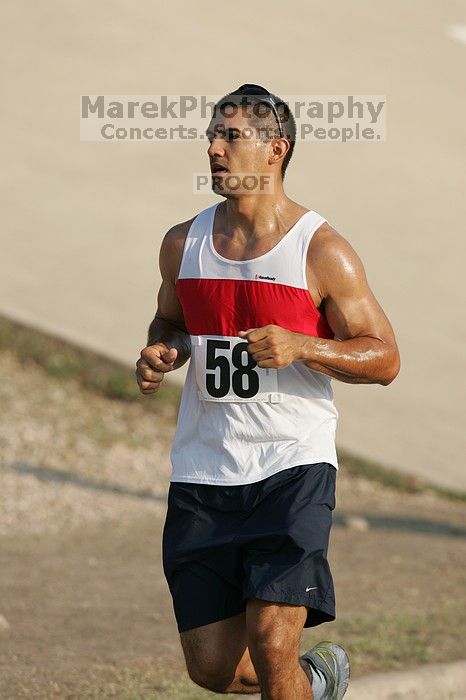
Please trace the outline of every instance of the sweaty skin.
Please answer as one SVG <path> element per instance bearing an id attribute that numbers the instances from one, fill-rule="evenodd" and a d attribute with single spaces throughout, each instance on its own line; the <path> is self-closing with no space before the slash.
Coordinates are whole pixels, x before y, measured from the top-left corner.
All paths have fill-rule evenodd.
<path id="1" fill-rule="evenodd" d="M 362 262 L 348 241 L 327 223 L 323 223 L 315 233 L 309 246 L 307 260 L 307 274 L 308 288 L 315 305 L 324 311 L 328 322 L 337 339 L 325 339 L 289 331 L 273 325 L 239 331 L 238 336 L 248 339 L 248 349 L 259 366 L 279 368 L 285 367 L 294 361 L 301 360 L 311 369 L 348 383 L 378 383 L 387 386 L 397 375 L 400 368 L 399 353 L 392 327 L 383 310 L 369 287 Z"/>
<path id="2" fill-rule="evenodd" d="M 390 322 L 369 287 L 362 262 L 347 240 L 327 223 L 323 223 L 314 234 L 309 245 L 307 260 L 307 276 L 309 292 L 316 306 L 325 312 L 329 324 L 337 340 L 325 339 L 298 333 L 273 325 L 252 329 L 238 330 L 238 335 L 248 340 L 248 350 L 260 367 L 283 368 L 295 361 L 303 361 L 309 368 L 347 383 L 375 383 L 387 385 L 397 376 L 400 368 L 399 352 Z M 160 253 L 160 264 L 162 283 L 159 293 L 157 311 L 149 329 L 147 346 L 141 351 L 141 356 L 137 363 L 137 379 L 142 394 L 150 394 L 157 391 L 165 374 L 183 365 L 190 357 L 190 343 L 175 285 L 181 262 L 184 242 L 192 219 L 172 227 L 164 238 Z M 235 242 L 230 250 L 224 244 L 219 251 L 223 256 L 238 260 L 261 255 L 271 249 L 281 239 L 274 236 L 264 248 L 265 239 L 261 241 L 259 249 L 248 251 L 244 258 L 240 255 L 246 251 Z M 215 245 L 218 232 L 214 229 Z"/>
<path id="3" fill-rule="evenodd" d="M 273 325 L 260 328 L 238 329 L 238 336 L 247 339 L 248 350 L 260 367 L 283 368 L 295 361 L 301 361 L 311 369 L 347 383 L 376 383 L 388 386 L 400 371 L 400 357 L 392 326 L 369 286 L 362 262 L 348 241 L 325 221 L 315 232 L 309 245 L 307 259 L 307 279 L 309 292 L 317 308 L 324 312 L 336 339 L 325 339 L 298 333 Z M 269 176 L 273 184 L 272 194 L 261 193 L 241 196 L 222 191 L 225 200 L 217 207 L 213 232 L 214 247 L 224 257 L 233 260 L 244 260 L 258 257 L 272 249 L 308 209 L 288 198 L 284 191 L 281 167 L 290 144 L 284 137 L 268 141 L 241 137 L 249 125 L 247 117 L 237 114 L 224 119 L 220 136 L 210 124 L 208 153 L 212 173 L 218 165 L 233 173 L 252 173 Z M 162 243 L 159 261 L 162 278 L 156 314 L 149 327 L 147 343 L 136 364 L 136 378 L 142 394 L 152 394 L 158 390 L 165 374 L 183 365 L 190 356 L 190 340 L 175 286 L 180 267 L 185 238 L 193 219 L 176 225 L 167 232 Z"/>

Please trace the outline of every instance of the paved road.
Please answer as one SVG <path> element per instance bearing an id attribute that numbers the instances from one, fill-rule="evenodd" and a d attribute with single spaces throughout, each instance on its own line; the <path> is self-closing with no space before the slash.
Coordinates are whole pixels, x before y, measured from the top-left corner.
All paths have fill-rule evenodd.
<path id="1" fill-rule="evenodd" d="M 353 451 L 448 486 L 466 489 L 462 381 L 465 375 L 464 276 L 464 109 L 464 6 L 453 0 L 379 3 L 376 9 L 370 1 L 333 5 L 295 0 L 284 13 L 282 3 L 236 3 L 234 15 L 226 17 L 211 0 L 200 5 L 183 3 L 181 23 L 179 5 L 121 1 L 96 3 L 22 0 L 1 5 L 1 42 L 9 67 L 3 80 L 2 141 L 3 188 L 0 271 L 0 311 L 133 364 L 144 344 L 146 328 L 153 315 L 158 282 L 157 258 L 161 237 L 168 227 L 216 201 L 212 195 L 192 195 L 192 174 L 206 169 L 205 147 L 201 142 L 89 143 L 79 142 L 79 95 L 84 94 L 219 94 L 248 80 L 263 83 L 279 94 L 387 94 L 387 141 L 375 144 L 299 143 L 286 180 L 289 194 L 324 215 L 354 245 L 364 262 L 370 284 L 394 325 L 402 355 L 402 371 L 391 387 L 333 384 L 340 413 L 339 444 Z M 277 17 L 276 32 L 264 41 L 260 29 L 271 16 Z M 242 51 L 229 52 L 229 38 L 235 31 Z"/>
<path id="2" fill-rule="evenodd" d="M 414 668 L 406 671 L 373 674 L 350 681 L 345 700 L 395 700 L 439 700 L 464 700 L 465 696 L 464 690 L 466 679 L 466 661 L 457 661 L 452 663 L 432 664 Z M 253 694 L 250 698 L 260 699 L 260 694 Z"/>

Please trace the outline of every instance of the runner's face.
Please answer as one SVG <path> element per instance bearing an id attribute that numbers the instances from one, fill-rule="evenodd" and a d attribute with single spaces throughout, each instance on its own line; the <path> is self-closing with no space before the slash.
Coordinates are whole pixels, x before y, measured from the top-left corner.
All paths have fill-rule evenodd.
<path id="1" fill-rule="evenodd" d="M 239 112 L 230 116 L 219 115 L 212 119 L 206 132 L 209 143 L 208 153 L 212 175 L 212 188 L 215 193 L 227 197 L 236 197 L 246 193 L 240 185 L 244 181 L 249 187 L 252 180 L 251 175 L 271 174 L 272 168 L 269 159 L 271 152 L 271 142 L 267 142 L 258 138 L 256 131 L 250 124 L 249 119 Z M 248 195 L 256 192 L 248 190 Z"/>

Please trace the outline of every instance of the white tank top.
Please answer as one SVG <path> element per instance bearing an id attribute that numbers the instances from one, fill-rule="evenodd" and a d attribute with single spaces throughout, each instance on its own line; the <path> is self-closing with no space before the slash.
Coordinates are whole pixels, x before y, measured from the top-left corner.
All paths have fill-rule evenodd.
<path id="1" fill-rule="evenodd" d="M 186 239 L 176 289 L 183 311 L 186 326 L 191 338 L 192 352 L 182 396 L 171 456 L 172 468 L 171 481 L 231 485 L 247 484 L 258 481 L 287 468 L 325 461 L 338 468 L 335 440 L 338 412 L 334 404 L 331 377 L 309 369 L 301 360 L 281 369 L 266 369 L 258 367 L 246 349 L 247 341 L 237 336 L 238 331 L 274 324 L 299 333 L 333 339 L 334 335 L 323 314 L 318 311 L 309 292 L 306 277 L 306 261 L 308 245 L 313 234 L 325 219 L 314 211 L 307 211 L 270 251 L 251 260 L 235 261 L 223 257 L 214 249 L 212 233 L 216 204 L 199 213 L 192 223 Z"/>

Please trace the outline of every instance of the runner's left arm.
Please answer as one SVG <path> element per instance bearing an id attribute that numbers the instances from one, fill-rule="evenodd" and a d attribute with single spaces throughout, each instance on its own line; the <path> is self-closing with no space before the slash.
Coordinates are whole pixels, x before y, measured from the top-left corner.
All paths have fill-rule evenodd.
<path id="1" fill-rule="evenodd" d="M 376 383 L 387 385 L 394 380 L 400 369 L 400 357 L 393 329 L 386 315 L 369 286 L 363 263 L 348 241 L 327 224 L 326 229 L 314 258 L 314 268 L 317 278 L 322 281 L 323 308 L 328 322 L 335 336 L 334 340 L 312 337 L 304 344 L 302 359 L 309 368 L 349 383 Z"/>
<path id="2" fill-rule="evenodd" d="M 248 350 L 260 367 L 282 368 L 294 361 L 303 361 L 308 368 L 347 383 L 378 383 L 384 385 L 390 384 L 397 375 L 400 368 L 400 357 L 392 326 L 369 286 L 362 262 L 350 243 L 327 224 L 320 233 L 315 245 L 311 242 L 308 261 L 319 282 L 323 308 L 328 322 L 334 334 L 334 340 L 298 333 L 273 325 L 239 332 L 240 337 L 246 337 L 248 341 Z"/>

